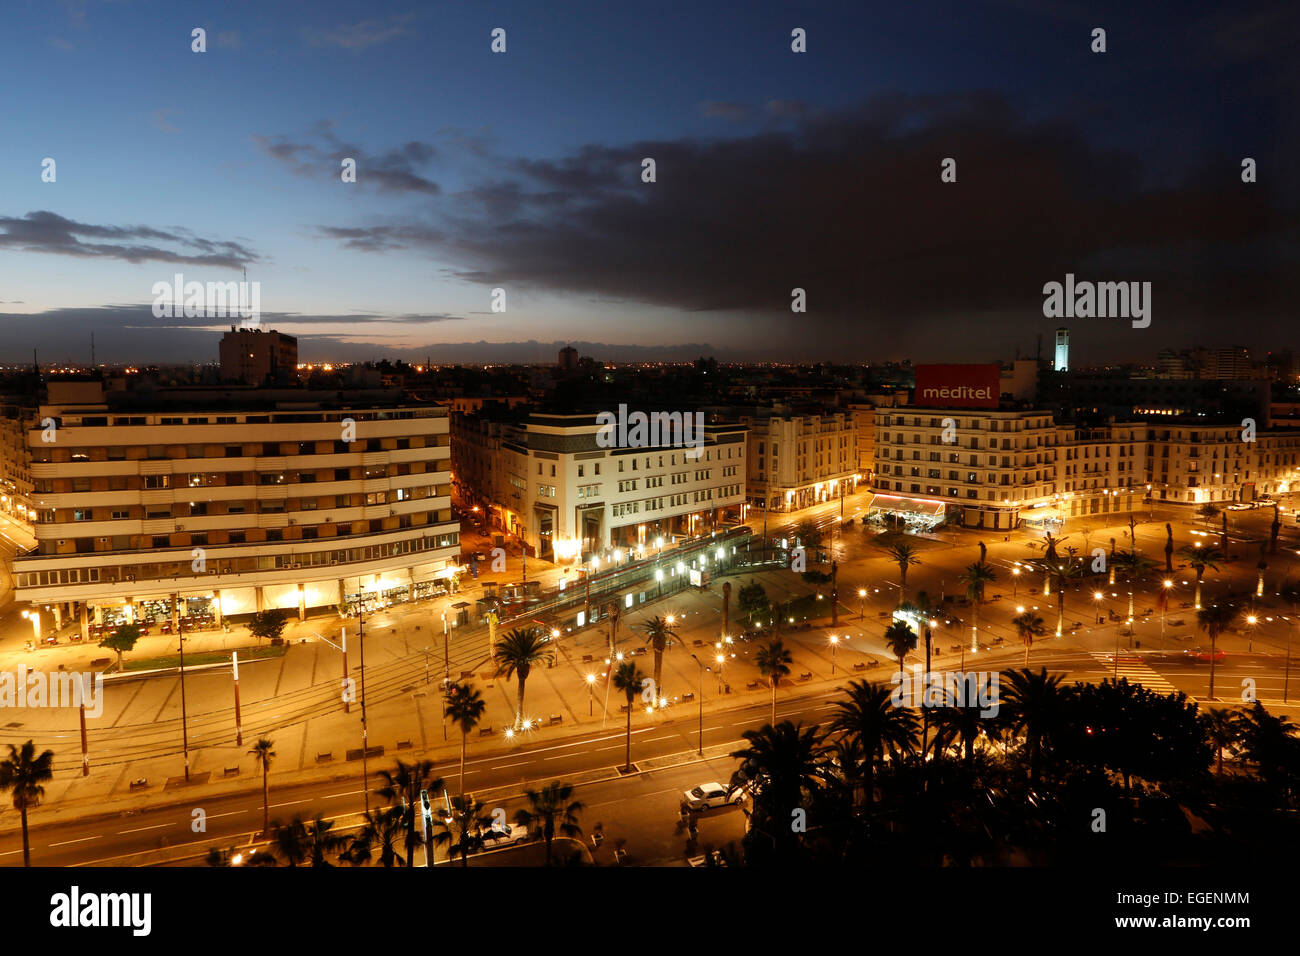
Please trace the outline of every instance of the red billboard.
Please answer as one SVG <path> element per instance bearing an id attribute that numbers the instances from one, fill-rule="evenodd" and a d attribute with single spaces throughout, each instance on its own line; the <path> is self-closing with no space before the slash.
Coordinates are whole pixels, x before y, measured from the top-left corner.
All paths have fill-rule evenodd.
<path id="1" fill-rule="evenodd" d="M 919 407 L 962 408 L 997 408 L 1000 396 L 1000 365 L 995 364 L 943 364 L 915 366 L 915 389 L 913 403 Z"/>

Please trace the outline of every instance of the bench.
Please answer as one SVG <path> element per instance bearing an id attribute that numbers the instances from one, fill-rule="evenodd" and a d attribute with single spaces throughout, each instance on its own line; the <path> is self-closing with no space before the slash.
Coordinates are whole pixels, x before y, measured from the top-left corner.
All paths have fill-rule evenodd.
<path id="1" fill-rule="evenodd" d="M 226 777 L 238 775 L 241 769 L 237 766 L 225 767 L 223 773 Z"/>
<path id="2" fill-rule="evenodd" d="M 800 680 L 804 681 L 812 679 L 813 675 L 811 672 L 807 672 L 800 675 Z"/>
<path id="3" fill-rule="evenodd" d="M 998 644 L 1003 643 L 1004 639 L 1001 635 L 994 638 L 993 644 Z"/>
<path id="4" fill-rule="evenodd" d="M 93 667 L 101 667 L 108 666 L 111 662 L 111 658 L 99 658 L 92 660 L 91 665 Z"/>
<path id="5" fill-rule="evenodd" d="M 704 646 L 705 642 L 699 639 L 695 639 L 693 642 L 693 646 L 698 647 Z"/>
<path id="6" fill-rule="evenodd" d="M 746 688 L 751 690 L 760 688 L 762 686 L 762 682 L 757 680 L 747 682 Z"/>
<path id="7" fill-rule="evenodd" d="M 689 692 L 682 695 L 682 702 L 689 702 L 694 700 L 695 696 L 693 692 Z"/>
<path id="8" fill-rule="evenodd" d="M 412 741 L 408 739 L 409 740 L 402 740 L 398 741 L 396 746 L 398 750 L 403 750 L 412 749 Z"/>
<path id="9" fill-rule="evenodd" d="M 949 647 L 951 653 L 959 653 L 961 650 L 961 645 L 953 645 Z"/>
<path id="10" fill-rule="evenodd" d="M 932 651 L 932 656 L 935 657 L 941 656 L 942 652 L 940 647 L 935 646 Z"/>
<path id="11" fill-rule="evenodd" d="M 318 752 L 316 756 L 316 762 L 319 763 L 328 762 L 332 760 L 332 752 Z"/>
<path id="12" fill-rule="evenodd" d="M 582 655 L 582 663 L 593 663 L 593 655 L 587 654 Z"/>
<path id="13" fill-rule="evenodd" d="M 562 716 L 557 714 L 552 714 L 549 719 L 549 726 L 556 726 L 562 724 Z"/>
<path id="14" fill-rule="evenodd" d="M 491 725 L 487 727 L 481 728 L 479 730 L 479 737 L 485 737 L 492 736 L 494 733 L 494 729 Z"/>
<path id="15" fill-rule="evenodd" d="M 459 679 L 463 681 L 470 679 L 474 676 L 474 671 L 469 671 L 463 670 L 460 672 Z"/>
<path id="16" fill-rule="evenodd" d="M 861 671 L 867 669 L 868 665 L 864 663 L 858 662 L 860 663 L 854 663 L 853 667 L 855 671 Z"/>
<path id="17" fill-rule="evenodd" d="M 623 704 L 619 706 L 620 713 L 627 713 L 630 707 L 631 706 L 627 704 Z"/>
<path id="18" fill-rule="evenodd" d="M 134 790 L 141 789 L 147 786 L 147 778 L 138 778 L 130 782 L 130 790 Z"/>

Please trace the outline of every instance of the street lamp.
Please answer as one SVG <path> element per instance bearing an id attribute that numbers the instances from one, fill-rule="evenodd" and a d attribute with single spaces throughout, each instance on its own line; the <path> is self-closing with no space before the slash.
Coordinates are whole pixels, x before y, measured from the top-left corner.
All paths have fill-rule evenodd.
<path id="1" fill-rule="evenodd" d="M 703 736 L 703 706 L 704 684 L 704 673 L 707 668 L 703 664 L 693 652 L 691 656 L 696 662 L 700 669 L 700 685 L 699 692 L 700 696 L 699 705 L 699 736 L 698 755 L 702 758 Z"/>
<path id="2" fill-rule="evenodd" d="M 34 637 L 38 642 L 40 639 L 40 612 L 36 611 L 22 610 L 21 617 L 30 621 L 33 627 Z"/>
<path id="3" fill-rule="evenodd" d="M 1014 567 L 1011 572 L 1013 577 L 1013 599 L 1017 596 L 1018 578 L 1020 574 L 1020 570 L 1019 567 Z"/>
<path id="4" fill-rule="evenodd" d="M 590 673 L 586 675 L 586 681 L 589 687 L 589 716 L 594 716 L 594 684 L 596 680 L 596 676 Z"/>
<path id="5" fill-rule="evenodd" d="M 1160 610 L 1160 638 L 1161 644 L 1165 644 L 1165 614 L 1169 613 L 1169 589 L 1174 587 L 1174 582 L 1166 578 L 1161 584 L 1165 589 L 1165 600 L 1161 601 Z"/>
<path id="6" fill-rule="evenodd" d="M 831 646 L 832 670 L 832 677 L 834 677 L 836 673 L 836 653 L 839 641 L 839 637 L 836 635 L 831 635 L 829 639 Z"/>
<path id="7" fill-rule="evenodd" d="M 859 588 L 858 593 L 860 600 L 860 620 L 864 619 L 865 613 L 865 601 L 867 593 L 866 588 Z"/>
<path id="8" fill-rule="evenodd" d="M 1248 633 L 1248 653 L 1253 653 L 1253 636 L 1256 624 L 1257 624 L 1257 617 L 1252 613 L 1247 616 L 1246 621 L 1250 627 L 1250 631 Z"/>
<path id="9" fill-rule="evenodd" d="M 1096 615 L 1098 624 L 1102 623 L 1102 618 L 1100 605 L 1103 595 L 1101 591 L 1095 591 L 1093 597 L 1096 604 Z"/>

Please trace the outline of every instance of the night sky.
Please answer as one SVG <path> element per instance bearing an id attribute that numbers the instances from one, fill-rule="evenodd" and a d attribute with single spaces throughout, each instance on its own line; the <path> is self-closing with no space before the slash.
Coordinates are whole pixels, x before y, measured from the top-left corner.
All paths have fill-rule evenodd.
<path id="1" fill-rule="evenodd" d="M 1291 0 L 1253 4 L 1001 3 L 539 3 L 143 2 L 11 0 L 0 14 L 0 54 L 6 89 L 0 117 L 0 362 L 87 360 L 92 329 L 99 361 L 214 360 L 222 319 L 154 319 L 151 286 L 180 272 L 193 281 L 260 281 L 264 326 L 299 335 L 303 359 L 553 360 L 557 342 L 578 341 L 600 359 L 666 358 L 983 361 L 1029 354 L 1059 323 L 1042 315 L 1043 285 L 1073 272 L 1079 279 L 1152 282 L 1153 324 L 1140 330 L 1119 319 L 1072 319 L 1073 363 L 1153 359 L 1159 348 L 1214 344 L 1288 349 L 1295 340 L 1300 5 Z M 340 182 L 341 158 L 357 159 L 357 184 Z M 791 314 L 792 288 L 806 289 L 808 313 Z M 940 182 L 943 158 L 957 159 L 957 183 Z M 207 30 L 207 53 L 191 52 L 192 28 Z M 1242 183 L 1242 158 L 1256 160 L 1258 182 Z M 641 182 L 642 158 L 655 158 L 657 182 Z M 1106 53 L 1090 52 L 1094 27 L 1106 29 Z M 791 52 L 793 28 L 806 30 L 807 53 Z M 490 51 L 494 27 L 506 30 L 506 53 Z M 506 289 L 506 312 L 490 311 L 494 287 Z M 41 182 L 43 158 L 57 161 L 57 181 Z"/>

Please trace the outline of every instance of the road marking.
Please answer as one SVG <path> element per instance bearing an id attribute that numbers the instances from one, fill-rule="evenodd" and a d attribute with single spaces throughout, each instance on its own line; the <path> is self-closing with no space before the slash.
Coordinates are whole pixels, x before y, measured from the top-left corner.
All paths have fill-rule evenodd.
<path id="1" fill-rule="evenodd" d="M 85 842 L 96 839 L 102 838 L 102 834 L 89 837 L 49 844 L 48 847 L 54 847 L 76 843 Z"/>
<path id="2" fill-rule="evenodd" d="M 253 811 L 243 810 L 238 810 L 217 814 L 208 814 L 206 819 L 214 819 L 227 816 L 238 815 Z"/>
<path id="3" fill-rule="evenodd" d="M 525 765 L 534 761 L 529 760 L 519 762 L 505 765 L 499 765 L 491 767 L 490 769 L 494 770 Z M 545 759 L 556 759 L 554 758 L 542 758 Z"/>
<path id="4" fill-rule="evenodd" d="M 0 856 L 9 855 L 13 855 L 23 852 L 20 850 L 10 851 L 0 852 Z"/>
<path id="5" fill-rule="evenodd" d="M 123 834 L 141 832 L 148 830 L 166 827 L 171 824 L 160 824 L 151 826 L 139 828 L 120 831 L 117 831 L 118 834 Z"/>
<path id="6" fill-rule="evenodd" d="M 283 803 L 268 806 L 270 809 L 285 807 L 310 802 L 313 798 L 308 798 L 302 800 Z"/>
<path id="7" fill-rule="evenodd" d="M 362 794 L 365 791 L 352 791 L 350 792 L 333 794 L 324 796 L 322 799 L 331 799 Z"/>

